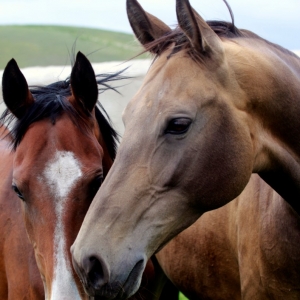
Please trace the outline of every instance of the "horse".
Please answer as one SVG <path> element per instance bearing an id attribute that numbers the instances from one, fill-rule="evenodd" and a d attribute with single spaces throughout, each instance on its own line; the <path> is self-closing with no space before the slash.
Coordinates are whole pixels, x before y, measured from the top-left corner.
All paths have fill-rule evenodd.
<path id="1" fill-rule="evenodd" d="M 235 199 L 221 208 L 207 212 L 192 225 L 172 239 L 161 251 L 156 254 L 159 263 L 167 276 L 175 285 L 182 292 L 190 299 L 210 299 L 214 300 L 229 299 L 235 300 L 244 299 L 300 299 L 300 217 L 290 205 L 256 174 L 253 174 L 243 192 Z"/>
<path id="2" fill-rule="evenodd" d="M 70 77 L 63 81 L 56 82 L 46 86 L 29 88 L 26 79 L 13 58 L 7 65 L 3 74 L 3 98 L 7 108 L 0 120 L 3 124 L 7 123 L 10 130 L 3 126 L 5 138 L 1 139 L 0 172 L 1 176 L 0 187 L 1 192 L 0 203 L 1 208 L 0 259 L 0 299 L 9 299 L 54 300 L 61 299 L 99 299 L 86 295 L 79 279 L 72 266 L 70 247 L 75 238 L 90 204 L 94 196 L 107 174 L 115 158 L 118 139 L 118 135 L 111 125 L 108 117 L 98 99 L 98 85 L 102 85 L 102 90 L 115 89 L 109 85 L 111 81 L 123 78 L 120 71 L 113 74 L 96 75 L 89 61 L 82 53 L 78 52 Z M 149 261 L 142 288 L 134 299 L 158 299 L 162 288 L 166 280 L 153 263 Z M 158 284 L 152 279 L 159 276 Z"/>
<path id="3" fill-rule="evenodd" d="M 203 213 L 223 206 L 241 194 L 251 177 L 252 173 L 256 173 L 271 187 L 299 214 L 300 178 L 299 158 L 300 152 L 299 132 L 300 128 L 300 60 L 295 54 L 258 36 L 250 31 L 238 29 L 233 22 L 211 21 L 207 22 L 193 9 L 188 0 L 176 0 L 178 27 L 173 30 L 159 19 L 144 11 L 136 0 L 127 0 L 127 12 L 132 29 L 146 51 L 156 56 L 140 88 L 122 113 L 125 131 L 114 163 L 105 181 L 97 193 L 85 217 L 76 239 L 71 248 L 74 268 L 86 285 L 90 283 L 91 269 L 98 274 L 98 280 L 92 284 L 94 292 L 112 300 L 116 295 L 123 298 L 129 297 L 138 289 L 146 261 L 152 255 L 158 252 L 174 237 L 195 222 Z M 92 268 L 96 259 L 98 263 L 98 269 Z M 126 255 L 127 261 L 121 260 Z"/>

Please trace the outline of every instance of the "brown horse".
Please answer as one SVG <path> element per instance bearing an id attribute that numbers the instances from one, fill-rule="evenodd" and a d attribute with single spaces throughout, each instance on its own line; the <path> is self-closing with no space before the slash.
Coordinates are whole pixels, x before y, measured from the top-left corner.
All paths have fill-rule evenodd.
<path id="1" fill-rule="evenodd" d="M 2 227 L 1 278 L 6 279 L 1 281 L 1 299 L 87 299 L 81 284 L 72 267 L 69 249 L 76 236 L 89 205 L 113 161 L 116 149 L 116 134 L 97 106 L 98 86 L 92 66 L 82 53 L 78 53 L 72 72 L 70 80 L 54 83 L 48 86 L 29 89 L 26 80 L 13 59 L 9 62 L 3 74 L 3 99 L 8 109 L 2 117 L 2 121 L 16 121 L 12 125 L 10 140 L 1 143 L 10 143 L 13 148 L 5 146 L 1 148 L 1 185 Z M 30 292 L 20 293 L 17 288 L 25 286 Z M 33 293 L 31 289 L 36 286 L 39 292 Z M 34 256 L 41 275 L 40 276 L 34 261 Z"/>
<path id="2" fill-rule="evenodd" d="M 74 241 L 90 203 L 110 168 L 115 157 L 118 136 L 103 113 L 98 98 L 98 83 L 109 89 L 109 82 L 122 77 L 117 73 L 96 78 L 90 62 L 79 51 L 70 78 L 65 81 L 57 82 L 45 87 L 34 87 L 29 89 L 26 80 L 13 59 L 9 62 L 3 74 L 3 99 L 8 109 L 2 117 L 1 121 L 12 122 L 11 134 L 6 131 L 6 138 L 1 141 L 0 172 L 1 177 L 0 184 L 1 195 L 0 200 L 1 227 L 0 238 L 0 299 L 45 299 L 49 300 L 66 299 L 91 299 L 85 293 L 78 277 L 72 267 L 70 247 Z M 150 260 L 145 277 L 145 284 L 138 294 L 137 299 L 152 299 L 158 295 L 165 279 L 161 274 L 159 285 L 155 285 L 156 293 L 148 290 L 154 288 L 154 276 L 156 271 Z"/>
<path id="3" fill-rule="evenodd" d="M 123 115 L 125 131 L 115 162 L 89 209 L 72 249 L 74 266 L 85 283 L 90 283 L 90 270 L 98 260 L 98 279 L 93 292 L 111 299 L 117 295 L 127 297 L 133 294 L 138 288 L 143 269 L 148 258 L 159 250 L 177 234 L 192 224 L 205 212 L 222 206 L 237 197 L 244 189 L 253 173 L 257 173 L 292 206 L 296 212 L 300 214 L 300 143 L 298 138 L 300 127 L 300 60 L 296 55 L 259 37 L 252 32 L 237 29 L 232 23 L 212 21 L 207 23 L 193 9 L 187 0 L 177 0 L 177 15 L 179 27 L 173 30 L 155 17 L 145 12 L 135 0 L 127 0 L 127 7 L 129 20 L 136 36 L 148 51 L 155 54 L 155 59 L 140 89 L 127 106 Z"/>

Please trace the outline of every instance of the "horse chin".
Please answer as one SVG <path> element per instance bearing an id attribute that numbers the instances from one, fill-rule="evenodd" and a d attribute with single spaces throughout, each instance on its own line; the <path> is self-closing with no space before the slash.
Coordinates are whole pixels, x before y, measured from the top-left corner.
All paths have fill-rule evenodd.
<path id="1" fill-rule="evenodd" d="M 130 297 L 136 293 L 140 286 L 142 278 L 143 271 L 145 267 L 145 264 L 143 260 L 141 260 L 136 264 L 130 273 L 122 289 L 121 290 L 123 293 L 122 297 L 117 299 L 126 299 Z"/>
<path id="2" fill-rule="evenodd" d="M 128 286 L 126 281 L 126 283 L 121 289 L 113 290 L 105 286 L 100 289 L 102 290 L 96 290 L 89 288 L 85 288 L 85 292 L 89 295 L 89 299 L 94 300 L 123 300 L 127 299 L 136 293 L 139 287 L 139 285 L 134 282 L 130 281 L 133 285 L 133 288 L 129 283 Z"/>

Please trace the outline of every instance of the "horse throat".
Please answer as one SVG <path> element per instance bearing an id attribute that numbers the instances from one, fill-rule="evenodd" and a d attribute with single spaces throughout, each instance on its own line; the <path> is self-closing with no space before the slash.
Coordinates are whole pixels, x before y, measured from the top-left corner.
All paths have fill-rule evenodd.
<path id="1" fill-rule="evenodd" d="M 300 59 L 290 54 L 278 53 L 278 52 L 270 58 L 271 64 L 268 60 L 268 66 L 258 76 L 258 80 L 253 80 L 251 88 L 248 83 L 249 96 L 248 112 L 254 122 L 259 124 L 256 130 L 259 147 L 267 158 L 264 165 L 261 165 L 255 172 L 276 191 L 300 214 L 300 116 Z M 278 60 L 276 64 L 274 57 Z M 256 86 L 253 82 L 257 82 Z"/>

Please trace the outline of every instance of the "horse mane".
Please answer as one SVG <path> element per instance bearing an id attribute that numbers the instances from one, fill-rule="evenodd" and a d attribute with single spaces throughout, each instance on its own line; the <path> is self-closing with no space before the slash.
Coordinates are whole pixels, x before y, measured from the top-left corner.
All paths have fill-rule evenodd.
<path id="1" fill-rule="evenodd" d="M 18 147 L 29 127 L 35 122 L 45 119 L 50 119 L 53 125 L 62 113 L 66 113 L 79 130 L 86 133 L 87 127 L 86 121 L 83 117 L 73 106 L 67 99 L 71 94 L 70 77 L 65 80 L 53 83 L 47 86 L 33 86 L 29 88 L 35 100 L 33 104 L 28 108 L 23 118 L 17 119 L 7 108 L 0 117 L 0 127 L 4 126 L 5 123 L 10 129 L 10 133 L 12 137 L 11 142 L 14 151 Z M 105 143 L 108 149 L 109 154 L 114 161 L 117 149 L 117 145 L 119 141 L 119 136 L 112 126 L 110 118 L 99 101 L 98 100 L 95 109 L 96 119 Z M 111 74 L 101 74 L 96 76 L 96 80 L 99 86 L 99 92 L 101 93 L 107 90 L 113 90 L 117 92 L 116 88 L 111 86 L 109 82 L 127 78 L 121 75 L 124 70 Z M 92 117 L 90 113 L 86 111 L 84 112 L 90 117 Z"/>
<path id="2" fill-rule="evenodd" d="M 145 49 L 142 53 L 147 52 L 157 53 L 156 57 L 169 48 L 170 44 L 174 44 L 173 50 L 169 56 L 170 57 L 180 51 L 185 49 L 192 58 L 197 61 L 202 61 L 202 57 L 197 53 L 184 33 L 178 25 L 176 28 L 157 39 L 145 45 Z M 277 44 L 271 42 L 267 40 L 248 30 L 243 29 L 239 29 L 235 26 L 234 21 L 234 17 L 231 9 L 228 3 L 224 0 L 225 3 L 229 11 L 232 20 L 231 22 L 212 20 L 206 22 L 213 31 L 221 38 L 227 39 L 250 38 L 256 39 L 262 41 L 278 50 L 279 50 L 285 54 L 295 57 L 299 59 L 299 57 L 294 53 Z"/>

